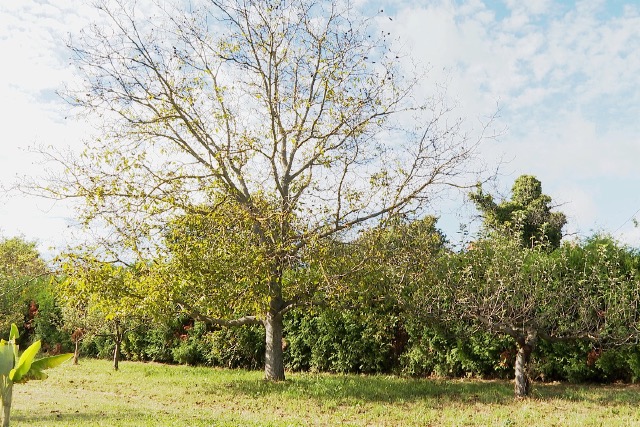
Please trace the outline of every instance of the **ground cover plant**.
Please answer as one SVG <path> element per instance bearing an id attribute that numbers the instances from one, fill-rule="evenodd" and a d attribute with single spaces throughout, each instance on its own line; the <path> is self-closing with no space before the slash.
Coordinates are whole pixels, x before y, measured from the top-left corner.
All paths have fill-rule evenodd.
<path id="1" fill-rule="evenodd" d="M 602 386 L 554 384 L 536 384 L 530 399 L 513 399 L 512 384 L 506 381 L 453 380 L 439 379 L 411 379 L 392 376 L 375 376 L 290 373 L 286 382 L 264 382 L 262 372 L 165 365 L 134 362 L 122 362 L 119 372 L 113 371 L 109 361 L 83 360 L 79 365 L 52 371 L 45 388 L 33 382 L 15 390 L 16 400 L 12 420 L 13 426 L 286 426 L 329 425 L 365 426 L 428 425 L 452 426 L 457 425 L 497 426 L 534 425 L 588 426 L 593 425 L 624 426 L 640 424 L 640 394 L 638 385 L 612 385 Z"/>

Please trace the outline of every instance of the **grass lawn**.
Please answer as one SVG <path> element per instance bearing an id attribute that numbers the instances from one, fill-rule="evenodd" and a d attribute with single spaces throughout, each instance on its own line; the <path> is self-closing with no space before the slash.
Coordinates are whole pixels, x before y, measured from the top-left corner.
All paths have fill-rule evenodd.
<path id="1" fill-rule="evenodd" d="M 535 384 L 532 399 L 514 400 L 512 384 L 504 381 L 450 380 L 423 380 L 381 376 L 371 376 L 288 373 L 288 381 L 281 383 L 268 383 L 262 380 L 262 372 L 255 372 L 124 362 L 119 372 L 114 372 L 108 361 L 84 359 L 79 366 L 68 365 L 49 371 L 50 377 L 44 380 L 15 385 L 11 426 L 305 426 L 309 425 L 326 426 L 471 426 L 640 426 L 640 387 L 635 385 L 583 386 L 560 384 Z"/>

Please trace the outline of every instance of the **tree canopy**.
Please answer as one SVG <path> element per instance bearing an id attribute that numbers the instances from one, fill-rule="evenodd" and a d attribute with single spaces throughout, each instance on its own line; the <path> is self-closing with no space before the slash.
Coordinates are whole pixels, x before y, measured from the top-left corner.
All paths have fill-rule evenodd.
<path id="1" fill-rule="evenodd" d="M 252 314 L 233 319 L 223 310 L 196 313 L 219 325 L 258 321 L 267 327 L 266 378 L 284 379 L 280 342 L 283 314 L 295 307 L 311 303 L 289 279 L 293 259 L 316 242 L 403 212 L 423 212 L 437 192 L 448 186 L 466 186 L 474 168 L 471 161 L 491 122 L 490 118 L 473 137 L 454 114 L 443 91 L 424 97 L 418 95 L 424 74 L 413 74 L 401 66 L 400 56 L 387 34 L 378 32 L 373 19 L 363 18 L 350 2 L 309 0 L 297 1 L 217 0 L 173 7 L 160 2 L 144 11 L 136 4 L 106 0 L 97 2 L 103 19 L 70 43 L 81 84 L 70 85 L 64 96 L 84 115 L 99 123 L 99 137 L 86 142 L 87 148 L 81 156 L 68 156 L 49 151 L 46 156 L 63 164 L 66 174 L 51 177 L 43 193 L 59 198 L 81 198 L 80 217 L 86 226 L 105 230 L 101 254 L 110 253 L 117 258 L 149 258 L 164 253 L 166 229 L 176 217 L 195 222 L 201 207 L 221 208 L 220 199 L 233 206 L 235 216 L 221 216 L 214 234 L 220 238 L 227 227 L 241 225 L 252 254 L 261 253 L 242 268 L 231 258 L 208 256 L 214 266 L 229 261 L 225 271 L 233 270 L 236 286 L 241 283 L 250 295 L 263 295 Z M 229 282 L 207 269 L 213 275 L 202 280 L 211 291 Z M 235 292 L 203 293 L 234 298 Z"/>
<path id="2" fill-rule="evenodd" d="M 3 280 L 22 278 L 26 277 L 31 278 L 44 274 L 47 270 L 46 265 L 41 258 L 36 246 L 35 242 L 28 241 L 21 237 L 14 237 L 10 238 L 2 237 L 0 240 L 0 276 Z"/>
<path id="3" fill-rule="evenodd" d="M 522 245 L 526 247 L 538 244 L 548 245 L 551 249 L 559 247 L 563 235 L 562 230 L 567 221 L 564 212 L 552 212 L 553 206 L 551 197 L 542 193 L 542 183 L 532 175 L 522 175 L 516 179 L 513 185 L 510 199 L 496 203 L 493 196 L 484 192 L 480 186 L 470 194 L 470 199 L 480 211 L 483 217 L 485 230 L 502 231 L 508 230 L 519 234 Z"/>
<path id="4" fill-rule="evenodd" d="M 434 312 L 437 317 L 454 322 L 465 319 L 497 334 L 504 334 L 513 338 L 519 347 L 516 362 L 516 395 L 528 395 L 529 385 L 526 373 L 531 355 L 540 339 L 551 341 L 576 340 L 590 340 L 601 345 L 613 345 L 636 340 L 639 333 L 640 320 L 637 309 L 640 299 L 638 287 L 640 260 L 636 252 L 605 236 L 597 236 L 584 242 L 566 242 L 554 251 L 547 251 L 543 246 L 521 247 L 520 240 L 508 235 L 495 235 L 490 238 L 475 242 L 472 248 L 457 254 L 453 253 L 440 258 L 439 281 L 423 285 L 423 312 Z"/>
<path id="5" fill-rule="evenodd" d="M 126 331 L 142 321 L 149 323 L 155 318 L 160 317 L 157 300 L 159 297 L 156 289 L 149 285 L 149 270 L 144 264 L 127 266 L 102 261 L 94 257 L 66 254 L 57 260 L 60 266 L 60 282 L 56 288 L 57 299 L 62 308 L 63 319 L 67 329 L 85 336 L 106 336 L 111 338 L 115 345 L 113 355 L 114 369 L 118 371 L 121 346 Z M 81 338 L 77 336 L 73 339 L 77 342 Z"/>
<path id="6" fill-rule="evenodd" d="M 24 324 L 24 316 L 29 304 L 33 286 L 45 280 L 44 276 L 48 273 L 47 264 L 42 260 L 34 242 L 28 241 L 21 237 L 1 238 L 0 239 L 0 328 L 9 328 L 12 323 Z"/>

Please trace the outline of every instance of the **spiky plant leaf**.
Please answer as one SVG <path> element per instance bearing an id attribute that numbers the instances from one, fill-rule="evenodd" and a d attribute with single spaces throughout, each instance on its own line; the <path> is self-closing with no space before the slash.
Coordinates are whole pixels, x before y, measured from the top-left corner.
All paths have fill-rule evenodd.
<path id="1" fill-rule="evenodd" d="M 19 332 L 17 327 L 15 323 L 12 323 L 9 337 L 9 341 L 11 341 L 15 342 L 19 337 Z"/>
<path id="2" fill-rule="evenodd" d="M 33 361 L 31 368 L 33 370 L 38 370 L 40 371 L 56 367 L 72 358 L 74 354 L 72 353 L 67 353 L 43 358 Z"/>

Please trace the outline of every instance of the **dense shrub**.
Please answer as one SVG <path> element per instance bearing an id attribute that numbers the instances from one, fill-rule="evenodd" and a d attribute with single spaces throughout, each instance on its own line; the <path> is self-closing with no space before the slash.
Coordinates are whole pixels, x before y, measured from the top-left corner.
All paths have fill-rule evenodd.
<path id="1" fill-rule="evenodd" d="M 461 377 L 465 376 L 484 377 L 504 377 L 512 374 L 513 358 L 515 356 L 514 343 L 506 337 L 497 337 L 483 331 L 466 330 L 464 327 L 448 328 L 442 325 L 423 325 L 409 323 L 408 332 L 410 338 L 406 352 L 401 356 L 401 367 L 404 374 L 414 376 L 432 376 Z"/>
<path id="2" fill-rule="evenodd" d="M 551 343 L 542 341 L 534 355 L 535 359 L 532 368 L 532 375 L 536 378 L 547 381 L 555 380 L 568 381 L 576 383 L 583 382 L 613 382 L 617 381 L 636 382 L 640 379 L 640 346 L 630 345 L 613 348 L 601 348 L 588 341 L 558 342 Z"/>
<path id="3" fill-rule="evenodd" d="M 174 363 L 174 358 L 172 352 L 173 343 L 176 339 L 176 332 L 181 326 L 181 319 L 177 319 L 167 324 L 150 326 L 144 325 L 139 325 L 128 332 L 123 340 L 122 351 L 123 357 L 129 360 L 144 361 L 150 361 L 164 363 Z"/>
<path id="4" fill-rule="evenodd" d="M 82 341 L 80 349 L 80 355 L 87 357 L 93 357 L 103 359 L 108 359 L 113 358 L 113 354 L 115 345 L 113 340 L 111 337 L 103 335 L 95 335 L 93 336 L 89 336 Z"/>
<path id="5" fill-rule="evenodd" d="M 202 322 L 194 322 L 185 317 L 179 317 L 163 325 L 159 325 L 152 328 L 142 326 L 129 331 L 123 344 L 123 356 L 130 360 L 153 361 L 158 362 L 197 365 L 219 366 L 233 368 L 256 369 L 261 368 L 264 362 L 264 330 L 259 327 L 220 328 L 212 331 Z"/>
<path id="6" fill-rule="evenodd" d="M 387 314 L 373 315 L 365 315 L 351 311 L 342 311 L 338 312 L 327 310 L 314 315 L 294 314 L 286 323 L 285 330 L 288 347 L 285 353 L 285 361 L 289 369 L 323 371 L 345 373 L 379 373 L 390 372 L 396 367 L 397 359 L 394 352 L 399 328 L 397 316 Z"/>
<path id="7" fill-rule="evenodd" d="M 206 363 L 212 366 L 221 366 L 230 368 L 261 369 L 264 365 L 265 343 L 265 329 L 259 326 L 247 326 L 236 328 L 223 328 L 209 333 L 204 336 L 207 346 L 207 352 L 204 356 Z"/>
<path id="8" fill-rule="evenodd" d="M 25 329 L 31 336 L 31 341 L 41 340 L 43 351 L 54 354 L 73 351 L 73 346 L 70 336 L 63 328 L 63 319 L 61 310 L 52 291 L 52 286 L 47 282 L 38 286 L 28 305 L 25 317 Z"/>
<path id="9" fill-rule="evenodd" d="M 299 371 L 322 371 L 346 373 L 399 373 L 412 376 L 478 377 L 507 378 L 513 375 L 515 344 L 510 337 L 500 337 L 463 325 L 442 325 L 426 324 L 417 319 L 405 318 L 395 307 L 373 306 L 365 310 L 320 310 L 316 312 L 291 312 L 285 318 L 285 362 L 288 369 Z M 180 316 L 161 324 L 154 325 L 140 324 L 128 330 L 123 341 L 122 351 L 123 359 L 251 369 L 261 369 L 264 363 L 264 329 L 260 326 L 208 329 L 205 324 Z M 601 349 L 586 341 L 540 342 L 535 351 L 530 373 L 533 378 L 544 381 L 599 382 L 628 381 L 640 381 L 640 346 Z M 32 290 L 29 301 L 24 307 L 24 340 L 42 339 L 46 351 L 72 351 L 72 346 L 68 332 L 63 329 L 62 315 L 51 287 L 43 282 Z M 82 341 L 81 354 L 89 357 L 113 358 L 113 339 L 106 335 L 88 336 Z"/>
<path id="10" fill-rule="evenodd" d="M 206 361 L 206 355 L 209 350 L 208 344 L 205 338 L 206 330 L 206 326 L 200 322 L 196 322 L 192 325 L 187 325 L 183 328 L 186 333 L 180 335 L 176 343 L 171 350 L 174 362 L 181 364 L 195 365 L 204 364 Z"/>

